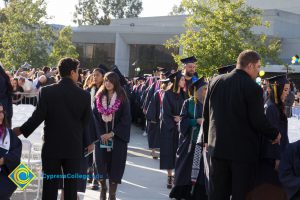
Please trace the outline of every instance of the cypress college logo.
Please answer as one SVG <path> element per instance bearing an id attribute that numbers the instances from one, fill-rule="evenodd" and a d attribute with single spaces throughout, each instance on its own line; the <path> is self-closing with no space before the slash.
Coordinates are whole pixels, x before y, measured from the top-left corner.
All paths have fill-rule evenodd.
<path id="1" fill-rule="evenodd" d="M 36 178 L 36 176 L 25 164 L 21 163 L 20 164 L 12 173 L 7 177 L 9 177 L 11 181 L 13 181 L 16 186 L 20 189 L 23 190 Z"/>

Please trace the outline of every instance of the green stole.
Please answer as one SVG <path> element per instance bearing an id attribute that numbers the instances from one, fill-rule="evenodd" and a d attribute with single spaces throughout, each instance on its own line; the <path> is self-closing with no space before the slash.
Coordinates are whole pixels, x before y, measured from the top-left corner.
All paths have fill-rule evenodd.
<path id="1" fill-rule="evenodd" d="M 199 134 L 200 129 L 200 125 L 197 122 L 197 118 L 199 117 L 195 115 L 197 115 L 197 106 L 194 101 L 192 97 L 189 101 L 188 111 L 189 123 L 189 130 L 188 130 L 191 136 L 191 142 L 195 144 L 197 143 L 197 139 Z"/>

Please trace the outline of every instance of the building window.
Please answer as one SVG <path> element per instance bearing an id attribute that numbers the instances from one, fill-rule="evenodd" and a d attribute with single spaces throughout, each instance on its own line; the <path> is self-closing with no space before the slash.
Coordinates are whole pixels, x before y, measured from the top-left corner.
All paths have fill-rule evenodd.
<path id="1" fill-rule="evenodd" d="M 94 44 L 88 43 L 75 43 L 76 48 L 78 53 L 79 53 L 79 59 L 81 63 L 81 66 L 85 68 L 94 68 L 98 66 L 99 64 L 103 64 L 109 68 L 114 64 L 115 56 L 115 44 L 107 43 L 109 44 L 98 43 Z"/>
<path id="2" fill-rule="evenodd" d="M 162 67 L 170 69 L 176 69 L 177 65 L 174 60 L 172 56 L 172 53 L 178 54 L 179 53 L 179 49 L 168 49 L 166 48 L 162 45 L 144 45 L 136 44 L 134 45 L 130 45 L 130 68 L 129 72 L 130 76 L 137 76 L 135 68 L 140 68 L 140 74 L 150 74 L 153 72 L 153 68 L 156 67 Z"/>

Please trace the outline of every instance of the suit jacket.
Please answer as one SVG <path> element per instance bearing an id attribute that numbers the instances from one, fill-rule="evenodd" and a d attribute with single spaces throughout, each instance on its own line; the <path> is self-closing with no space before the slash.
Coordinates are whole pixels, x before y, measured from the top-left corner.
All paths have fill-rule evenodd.
<path id="1" fill-rule="evenodd" d="M 270 140 L 274 140 L 278 133 L 277 129 L 272 127 L 266 118 L 264 113 L 263 92 L 261 88 L 257 85 L 245 71 L 239 69 L 235 69 L 231 73 L 215 77 L 209 84 L 206 99 L 204 105 L 204 122 L 203 126 L 204 142 L 208 144 L 209 148 L 208 149 L 210 156 L 217 158 L 226 159 L 236 161 L 257 161 L 259 157 L 259 139 L 260 133 Z"/>
<path id="2" fill-rule="evenodd" d="M 82 158 L 83 153 L 83 140 L 87 144 L 89 144 L 88 137 L 85 136 L 83 130 L 88 124 L 91 117 L 91 112 L 90 97 L 89 93 L 79 88 L 70 78 L 64 78 L 58 83 L 42 88 L 39 94 L 39 101 L 37 106 L 31 117 L 22 125 L 20 129 L 24 136 L 27 137 L 44 121 L 44 142 L 42 152 L 42 156 L 47 158 L 70 159 Z"/>

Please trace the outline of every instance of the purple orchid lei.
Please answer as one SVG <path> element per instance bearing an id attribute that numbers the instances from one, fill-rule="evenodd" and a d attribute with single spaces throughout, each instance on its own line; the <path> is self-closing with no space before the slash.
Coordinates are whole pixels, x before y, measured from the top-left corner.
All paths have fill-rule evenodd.
<path id="1" fill-rule="evenodd" d="M 121 102 L 121 100 L 117 98 L 114 103 L 110 108 L 108 105 L 106 109 L 102 104 L 102 98 L 100 97 L 96 97 L 96 105 L 98 112 L 102 114 L 102 115 L 106 115 L 107 116 L 114 113 L 119 109 Z"/>

